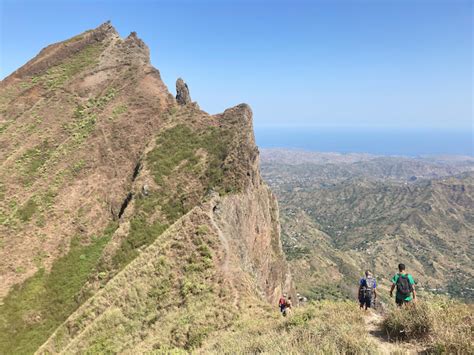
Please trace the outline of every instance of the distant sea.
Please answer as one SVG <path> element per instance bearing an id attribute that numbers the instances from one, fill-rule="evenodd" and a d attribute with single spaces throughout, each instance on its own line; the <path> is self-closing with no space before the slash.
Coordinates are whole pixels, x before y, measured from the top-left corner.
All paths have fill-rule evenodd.
<path id="1" fill-rule="evenodd" d="M 291 148 L 322 152 L 357 153 L 367 153 L 379 155 L 398 155 L 409 156 L 432 155 L 465 155 L 474 156 L 473 132 L 466 131 L 420 130 L 376 130 L 321 128 L 279 128 L 255 127 L 257 145 L 262 148 Z"/>

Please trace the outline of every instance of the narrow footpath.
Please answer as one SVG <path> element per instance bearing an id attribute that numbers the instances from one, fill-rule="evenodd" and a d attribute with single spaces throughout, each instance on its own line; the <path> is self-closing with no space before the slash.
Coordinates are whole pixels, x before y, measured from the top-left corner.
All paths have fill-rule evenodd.
<path id="1" fill-rule="evenodd" d="M 418 354 L 419 350 L 414 345 L 409 343 L 395 342 L 390 341 L 388 336 L 381 329 L 381 324 L 383 320 L 383 316 L 371 310 L 368 310 L 365 316 L 365 320 L 366 326 L 368 333 L 369 338 L 377 345 L 380 354 L 405 354 L 409 355 L 414 354 Z"/>

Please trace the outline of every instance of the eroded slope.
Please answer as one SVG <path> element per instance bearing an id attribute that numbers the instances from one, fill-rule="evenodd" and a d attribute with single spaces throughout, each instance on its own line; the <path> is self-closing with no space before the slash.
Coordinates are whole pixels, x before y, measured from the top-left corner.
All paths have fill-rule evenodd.
<path id="1" fill-rule="evenodd" d="M 0 346 L 7 353 L 31 353 L 47 340 L 41 351 L 61 352 L 147 350 L 173 347 L 189 349 L 198 346 L 207 335 L 229 324 L 248 303 L 274 301 L 284 287 L 292 287 L 279 239 L 278 210 L 275 198 L 260 178 L 257 149 L 254 141 L 251 109 L 245 104 L 211 117 L 189 100 L 175 100 L 160 79 L 159 72 L 150 65 L 147 46 L 133 33 L 125 39 L 120 38 L 108 22 L 96 29 L 46 48 L 34 59 L 2 82 L 0 150 L 2 154 L 2 201 L 0 211 L 2 233 L 1 266 L 3 303 L 0 307 Z"/>

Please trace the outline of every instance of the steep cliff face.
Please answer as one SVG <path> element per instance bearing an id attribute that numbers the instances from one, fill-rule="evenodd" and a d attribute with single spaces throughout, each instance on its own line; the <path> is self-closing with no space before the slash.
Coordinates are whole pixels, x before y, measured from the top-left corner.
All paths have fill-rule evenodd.
<path id="1" fill-rule="evenodd" d="M 243 104 L 211 117 L 191 101 L 188 87 L 179 79 L 176 99 L 168 92 L 157 70 L 150 65 L 148 48 L 134 33 L 122 40 L 110 24 L 106 23 L 96 29 L 44 49 L 40 54 L 1 83 L 0 122 L 1 182 L 0 191 L 5 198 L 0 202 L 1 264 L 0 348 L 7 353 L 45 352 L 128 351 L 198 347 L 209 334 L 232 323 L 246 307 L 274 301 L 283 290 L 291 290 L 291 278 L 281 248 L 277 202 L 261 179 L 250 108 Z"/>

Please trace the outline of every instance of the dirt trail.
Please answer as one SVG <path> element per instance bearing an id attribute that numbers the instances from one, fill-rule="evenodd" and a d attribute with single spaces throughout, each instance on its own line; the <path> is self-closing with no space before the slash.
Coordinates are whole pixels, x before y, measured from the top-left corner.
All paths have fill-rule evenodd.
<path id="1" fill-rule="evenodd" d="M 212 226 L 216 231 L 221 242 L 222 246 L 224 250 L 224 257 L 221 264 L 221 268 L 225 276 L 225 280 L 229 283 L 234 295 L 234 299 L 233 303 L 234 307 L 238 308 L 240 303 L 240 295 L 234 284 L 233 275 L 230 269 L 230 247 L 228 238 L 224 235 L 222 231 L 217 224 L 214 219 L 214 212 L 211 208 L 209 215 Z"/>
<path id="2" fill-rule="evenodd" d="M 393 342 L 389 341 L 388 337 L 381 329 L 381 324 L 383 319 L 382 315 L 369 310 L 365 317 L 366 328 L 367 328 L 369 338 L 377 345 L 378 349 L 381 354 L 417 354 L 418 352 L 413 346 L 412 344 Z"/>

